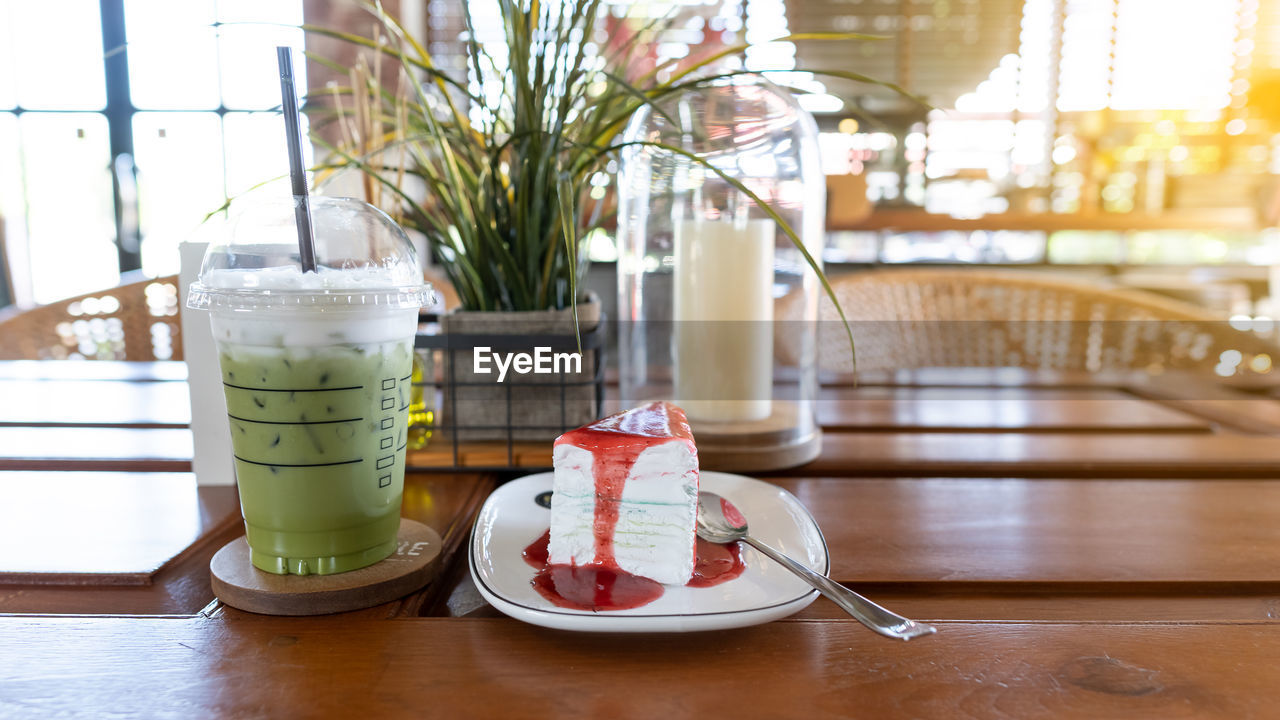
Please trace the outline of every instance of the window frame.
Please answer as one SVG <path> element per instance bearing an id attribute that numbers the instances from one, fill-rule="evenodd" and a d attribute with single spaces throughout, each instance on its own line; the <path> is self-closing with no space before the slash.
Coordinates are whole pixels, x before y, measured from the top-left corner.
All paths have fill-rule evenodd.
<path id="1" fill-rule="evenodd" d="M 18 118 L 27 113 L 52 113 L 96 114 L 105 118 L 107 125 L 115 236 L 114 241 L 120 274 L 142 269 L 142 230 L 134 140 L 134 118 L 141 113 L 208 113 L 218 115 L 221 132 L 225 132 L 225 117 L 233 113 L 278 112 L 279 108 L 228 108 L 219 92 L 218 106 L 211 108 L 139 108 L 133 103 L 129 67 L 129 44 L 126 27 L 125 0 L 98 0 L 104 67 L 105 106 L 100 109 L 47 109 L 25 108 L 18 101 L 13 107 L 0 109 L 0 113 Z M 36 304 L 27 287 L 23 293 L 24 283 L 14 282 L 10 260 L 13 256 L 6 246 L 16 238 L 5 237 L 0 226 L 0 309 L 9 305 L 24 307 Z M 225 23 L 215 18 L 210 26 L 215 29 L 236 23 Z"/>

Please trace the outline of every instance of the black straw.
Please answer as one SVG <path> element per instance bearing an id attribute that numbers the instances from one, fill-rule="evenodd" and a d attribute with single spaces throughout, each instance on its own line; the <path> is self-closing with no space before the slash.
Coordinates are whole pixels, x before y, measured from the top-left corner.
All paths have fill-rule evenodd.
<path id="1" fill-rule="evenodd" d="M 317 268 L 306 175 L 303 163 L 300 117 L 294 80 L 291 47 L 278 45 L 277 51 L 285 125 L 286 129 L 292 191 L 295 203 L 295 212 L 301 265 L 304 272 L 316 272 Z"/>

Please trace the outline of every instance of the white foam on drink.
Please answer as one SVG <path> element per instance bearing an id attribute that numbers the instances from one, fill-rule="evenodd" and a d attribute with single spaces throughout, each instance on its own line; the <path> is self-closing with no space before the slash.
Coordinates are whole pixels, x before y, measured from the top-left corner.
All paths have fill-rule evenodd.
<path id="1" fill-rule="evenodd" d="M 418 310 L 413 308 L 362 307 L 342 306 L 338 308 L 297 307 L 293 308 L 266 308 L 228 312 L 215 310 L 210 316 L 215 341 L 278 348 L 319 347 L 338 345 L 366 345 L 413 338 L 417 328 Z"/>
<path id="2" fill-rule="evenodd" d="M 206 272 L 201 279 L 202 284 L 209 288 L 228 289 L 249 289 L 303 291 L 350 290 L 361 291 L 397 288 L 389 279 L 387 270 L 374 267 L 340 269 L 324 267 L 313 273 L 305 273 L 297 266 L 276 267 L 255 269 L 213 269 Z"/>
<path id="3" fill-rule="evenodd" d="M 284 348 L 374 344 L 411 338 L 416 330 L 418 308 L 388 304 L 384 298 L 395 294 L 385 271 L 372 267 L 344 269 L 322 267 L 316 273 L 304 273 L 296 265 L 270 268 L 208 270 L 201 278 L 202 285 L 212 290 L 250 291 L 238 297 L 235 308 L 214 308 L 211 315 L 214 340 L 252 346 Z M 280 295 L 297 298 L 300 302 L 279 303 Z"/>

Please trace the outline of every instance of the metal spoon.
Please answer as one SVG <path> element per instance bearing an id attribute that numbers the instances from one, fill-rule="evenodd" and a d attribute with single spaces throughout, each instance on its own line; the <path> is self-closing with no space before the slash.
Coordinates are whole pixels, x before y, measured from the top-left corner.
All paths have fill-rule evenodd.
<path id="1" fill-rule="evenodd" d="M 934 627 L 899 616 L 822 575 L 813 571 L 789 557 L 750 536 L 747 521 L 733 505 L 716 493 L 699 492 L 697 535 L 710 542 L 725 543 L 741 540 L 795 573 L 867 627 L 884 636 L 904 640 L 937 632 Z"/>

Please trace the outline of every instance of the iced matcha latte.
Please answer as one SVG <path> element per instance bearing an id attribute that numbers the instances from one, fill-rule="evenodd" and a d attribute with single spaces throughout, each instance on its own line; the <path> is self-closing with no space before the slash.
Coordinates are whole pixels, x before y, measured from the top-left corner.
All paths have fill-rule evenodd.
<path id="1" fill-rule="evenodd" d="M 255 566 L 274 572 L 299 574 L 343 572 L 379 561 L 394 550 L 402 494 L 412 342 L 408 341 L 307 348 L 277 348 L 219 342 L 219 356 L 248 538 Z"/>
<path id="2" fill-rule="evenodd" d="M 298 267 L 289 207 L 252 218 L 249 231 L 237 232 L 228 246 L 210 246 L 199 281 L 192 286 L 190 303 L 208 308 L 218 353 L 246 533 L 254 566 L 273 573 L 331 574 L 369 566 L 395 550 L 400 514 L 411 387 L 412 349 L 419 307 L 431 297 L 408 241 L 389 218 L 367 205 L 352 200 L 316 198 L 314 207 L 318 272 L 304 272 Z M 273 234 L 273 217 L 284 229 Z"/>

